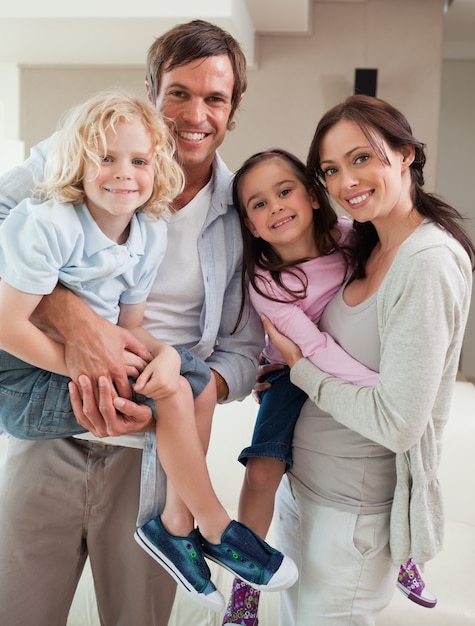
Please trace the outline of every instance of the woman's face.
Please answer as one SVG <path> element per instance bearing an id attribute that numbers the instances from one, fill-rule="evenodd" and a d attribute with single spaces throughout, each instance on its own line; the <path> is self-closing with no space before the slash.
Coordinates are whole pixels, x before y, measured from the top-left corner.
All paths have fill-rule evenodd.
<path id="1" fill-rule="evenodd" d="M 320 144 L 320 162 L 329 193 L 354 219 L 360 222 L 370 221 L 375 222 L 401 210 L 405 212 L 412 206 L 410 191 L 411 181 L 409 167 L 414 157 L 413 147 L 409 147 L 400 151 L 391 149 L 381 137 L 376 137 L 381 143 L 389 163 L 383 163 L 358 125 L 353 121 L 341 120 L 327 132 Z"/>

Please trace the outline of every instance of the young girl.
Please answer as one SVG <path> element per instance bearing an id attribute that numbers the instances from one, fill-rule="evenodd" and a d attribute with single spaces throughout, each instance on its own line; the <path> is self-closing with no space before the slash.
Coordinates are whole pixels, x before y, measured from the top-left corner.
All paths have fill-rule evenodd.
<path id="1" fill-rule="evenodd" d="M 32 324 L 29 318 L 43 296 L 51 292 L 58 281 L 84 299 L 97 313 L 129 330 L 147 347 L 140 357 L 125 353 L 124 358 L 131 373 L 139 374 L 132 389 L 156 411 L 156 445 L 169 481 L 164 511 L 137 529 L 135 540 L 179 582 L 195 601 L 213 610 L 221 610 L 225 601 L 211 581 L 204 553 L 257 587 L 276 590 L 296 581 L 296 566 L 236 521 L 232 522 L 214 493 L 207 470 L 205 456 L 216 395 L 208 365 L 185 350 L 176 350 L 151 336 L 141 328 L 146 299 L 166 247 L 166 221 L 157 219 L 183 188 L 183 175 L 174 158 L 174 145 L 166 124 L 149 103 L 122 94 L 104 93 L 89 100 L 69 114 L 49 153 L 45 180 L 38 194 L 40 200 L 26 200 L 10 213 L 0 231 L 0 347 L 0 427 L 14 437 L 33 439 L 67 437 L 82 432 L 72 413 L 68 392 L 68 374 L 63 345 Z M 176 536 L 166 530 L 177 518 L 188 520 L 187 536 Z M 228 556 L 229 547 L 241 557 L 237 562 Z M 194 528 L 195 518 L 201 530 Z"/>
<path id="2" fill-rule="evenodd" d="M 379 375 L 352 358 L 327 334 L 319 331 L 317 324 L 327 304 L 339 289 L 352 262 L 352 221 L 345 217 L 338 218 L 328 201 L 307 179 L 304 164 L 283 149 L 252 155 L 236 173 L 234 184 L 234 202 L 240 214 L 244 244 L 243 278 L 249 281 L 250 300 L 257 311 L 269 317 L 280 330 L 304 348 L 304 357 L 335 375 L 360 386 L 375 386 Z M 261 400 L 251 446 L 242 451 L 239 459 L 247 467 L 240 497 L 239 518 L 262 537 L 266 537 L 273 515 L 275 493 L 284 472 L 292 467 L 292 437 L 296 421 L 307 396 L 290 382 L 288 368 L 282 355 L 267 337 L 263 354 L 267 363 L 282 365 L 266 377 L 271 388 L 261 393 Z M 223 625 L 256 626 L 259 593 L 235 578 Z"/>

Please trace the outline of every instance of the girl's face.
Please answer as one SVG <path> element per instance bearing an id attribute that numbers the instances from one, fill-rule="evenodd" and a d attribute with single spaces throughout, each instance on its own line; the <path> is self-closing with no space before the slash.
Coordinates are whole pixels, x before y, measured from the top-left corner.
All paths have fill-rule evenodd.
<path id="1" fill-rule="evenodd" d="M 390 164 L 383 163 L 370 144 L 359 126 L 353 121 L 341 120 L 326 133 L 320 145 L 320 165 L 324 174 L 329 194 L 355 219 L 360 222 L 372 221 L 376 223 L 392 214 L 398 215 L 401 211 L 405 213 L 412 207 L 410 192 L 411 182 L 409 167 L 414 158 L 414 149 L 409 146 L 400 151 L 391 149 L 381 137 L 382 145 Z"/>
<path id="2" fill-rule="evenodd" d="M 154 176 L 152 148 L 152 142 L 149 134 L 142 123 L 137 121 L 132 123 L 119 123 L 114 132 L 110 129 L 106 134 L 107 152 L 105 156 L 101 155 L 101 164 L 99 174 L 95 164 L 89 163 L 85 168 L 83 185 L 86 197 L 86 204 L 93 217 L 105 234 L 112 238 L 109 229 L 115 231 L 112 225 L 125 228 L 136 210 L 144 204 L 152 196 Z"/>
<path id="3" fill-rule="evenodd" d="M 317 255 L 313 230 L 313 211 L 319 208 L 318 202 L 312 198 L 306 187 L 299 179 L 292 166 L 279 156 L 259 162 L 240 179 L 240 197 L 247 216 L 245 223 L 253 235 L 267 241 L 280 255 L 285 262 Z"/>

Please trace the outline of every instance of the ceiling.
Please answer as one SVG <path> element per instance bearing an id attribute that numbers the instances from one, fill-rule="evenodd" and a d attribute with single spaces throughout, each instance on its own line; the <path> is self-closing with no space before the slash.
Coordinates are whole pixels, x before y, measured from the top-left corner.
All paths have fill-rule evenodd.
<path id="1" fill-rule="evenodd" d="M 17 0 L 11 3 L 4 1 L 0 7 L 0 63 L 29 66 L 34 65 L 86 64 L 101 65 L 143 65 L 149 43 L 157 36 L 177 23 L 197 18 L 203 18 L 218 24 L 233 34 L 243 45 L 250 67 L 259 64 L 254 42 L 259 33 L 305 35 L 311 28 L 311 9 L 315 1 L 364 3 L 368 0 L 201 0 L 200 11 L 196 12 L 197 0 L 142 0 L 133 4 L 128 0 L 83 0 L 75 4 L 59 0 Z M 475 0 L 445 0 L 448 9 L 444 15 L 444 58 L 475 59 Z M 388 0 L 371 0 L 383 2 Z"/>

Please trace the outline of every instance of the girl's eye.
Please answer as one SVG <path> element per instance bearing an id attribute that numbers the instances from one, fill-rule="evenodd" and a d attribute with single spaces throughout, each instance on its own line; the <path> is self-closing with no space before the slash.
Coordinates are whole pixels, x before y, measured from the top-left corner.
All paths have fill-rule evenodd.
<path id="1" fill-rule="evenodd" d="M 291 189 L 287 189 L 289 188 L 281 190 L 280 194 L 278 194 L 282 197 L 285 197 L 291 193 Z"/>
<path id="2" fill-rule="evenodd" d="M 265 206 L 265 202 L 263 201 L 259 201 L 261 202 L 257 202 L 254 206 L 254 209 L 259 209 L 264 207 Z"/>
<path id="3" fill-rule="evenodd" d="M 101 157 L 100 156 L 102 164 L 103 163 L 110 163 L 111 161 L 111 157 L 106 155 Z"/>
<path id="4" fill-rule="evenodd" d="M 137 166 L 141 166 L 146 165 L 146 161 L 142 159 L 134 159 L 132 162 L 133 164 Z"/>

